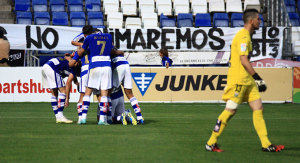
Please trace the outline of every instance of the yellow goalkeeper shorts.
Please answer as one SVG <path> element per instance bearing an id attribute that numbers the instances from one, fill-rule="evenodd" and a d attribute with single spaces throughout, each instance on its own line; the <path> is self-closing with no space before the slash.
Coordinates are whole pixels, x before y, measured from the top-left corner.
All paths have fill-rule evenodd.
<path id="1" fill-rule="evenodd" d="M 224 90 L 224 93 L 222 97 L 222 100 L 227 101 L 227 100 L 231 100 L 239 104 L 240 104 L 243 102 L 251 102 L 260 99 L 261 97 L 259 93 L 258 89 L 255 83 L 254 83 L 250 85 L 236 85 L 238 84 L 232 85 L 227 85 Z"/>

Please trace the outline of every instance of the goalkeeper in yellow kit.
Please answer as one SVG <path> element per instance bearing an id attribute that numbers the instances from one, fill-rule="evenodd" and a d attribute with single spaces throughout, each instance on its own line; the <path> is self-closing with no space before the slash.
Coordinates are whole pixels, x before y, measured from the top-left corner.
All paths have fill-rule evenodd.
<path id="1" fill-rule="evenodd" d="M 222 152 L 223 150 L 219 148 L 217 144 L 217 140 L 223 131 L 231 117 L 235 114 L 239 104 L 243 102 L 248 102 L 249 105 L 253 112 L 253 121 L 254 127 L 260 139 L 262 146 L 262 150 L 265 152 L 276 152 L 281 151 L 285 147 L 282 145 L 274 145 L 268 140 L 266 125 L 263 116 L 263 108 L 261 98 L 259 92 L 263 92 L 267 89 L 265 82 L 261 78 L 255 71 L 251 65 L 248 56 L 252 49 L 251 36 L 255 30 L 259 29 L 260 22 L 261 22 L 258 11 L 255 9 L 249 9 L 244 11 L 243 16 L 244 28 L 240 29 L 233 39 L 231 46 L 231 52 L 230 65 L 228 71 L 227 81 L 227 85 L 222 96 L 222 100 L 226 101 L 226 106 L 224 111 L 219 116 L 216 124 L 211 136 L 206 145 L 206 150 L 214 152 Z"/>

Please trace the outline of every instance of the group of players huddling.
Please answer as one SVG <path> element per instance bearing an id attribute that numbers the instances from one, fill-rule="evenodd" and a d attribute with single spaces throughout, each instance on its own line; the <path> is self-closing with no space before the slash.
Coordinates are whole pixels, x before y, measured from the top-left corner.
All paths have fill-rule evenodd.
<path id="1" fill-rule="evenodd" d="M 75 37 L 71 43 L 75 46 L 78 46 L 77 51 L 71 54 L 65 54 L 65 56 L 51 59 L 42 67 L 42 74 L 43 84 L 44 88 L 50 88 L 52 96 L 51 101 L 52 108 L 55 114 L 56 119 L 56 123 L 72 123 L 73 121 L 66 118 L 63 114 L 64 107 L 68 107 L 69 103 L 69 98 L 72 81 L 77 85 L 80 93 L 80 98 L 77 105 L 78 115 L 78 119 L 77 124 L 87 124 L 87 115 L 90 104 L 90 97 L 92 93 L 96 95 L 99 102 L 97 116 L 98 125 L 108 125 L 114 123 L 121 123 L 126 126 L 129 121 L 132 125 L 143 124 L 144 122 L 138 102 L 134 96 L 132 90 L 132 86 L 131 71 L 128 63 L 124 56 L 123 52 L 114 48 L 111 35 L 94 29 L 89 25 L 82 27 L 82 33 Z M 136 115 L 136 119 L 131 113 L 130 109 L 125 111 L 123 94 L 122 89 L 123 85 L 124 92 L 128 98 Z M 64 83 L 63 78 L 68 77 L 66 84 Z M 80 76 L 80 82 L 78 82 L 76 78 Z"/>
<path id="2" fill-rule="evenodd" d="M 100 119 L 98 124 L 103 125 L 109 124 L 113 121 L 126 121 L 126 116 L 124 106 L 124 101 L 114 103 L 113 101 L 118 98 L 123 96 L 121 89 L 121 82 L 123 82 L 124 91 L 129 99 L 137 116 L 137 121 L 143 124 L 143 119 L 138 104 L 131 91 L 132 87 L 130 71 L 128 63 L 124 58 L 121 51 L 114 49 L 110 34 L 104 34 L 100 33 L 92 34 L 92 27 L 87 31 L 84 26 L 82 34 L 90 35 L 86 37 L 82 46 L 71 60 L 70 55 L 62 59 L 56 58 L 49 61 L 43 68 L 43 78 L 48 79 L 46 83 L 51 89 L 52 95 L 51 102 L 56 118 L 56 122 L 68 123 L 72 122 L 63 116 L 64 103 L 66 98 L 64 85 L 62 79 L 64 75 L 64 71 L 68 71 L 72 75 L 76 76 L 75 70 L 69 68 L 77 65 L 80 57 L 82 63 L 80 89 L 82 100 L 79 101 L 79 109 L 82 101 L 82 114 L 78 122 L 80 124 L 86 124 L 86 116 L 90 103 L 90 95 L 94 92 L 98 96 L 100 112 L 99 113 Z M 205 146 L 206 151 L 219 152 L 223 152 L 217 144 L 218 137 L 220 136 L 229 121 L 235 114 L 239 105 L 243 102 L 248 102 L 249 105 L 253 112 L 253 121 L 254 127 L 260 139 L 263 152 L 277 152 L 286 148 L 282 145 L 275 145 L 271 143 L 268 137 L 266 126 L 263 116 L 263 108 L 260 93 L 267 90 L 266 84 L 262 78 L 257 74 L 251 65 L 249 59 L 249 54 L 252 50 L 251 36 L 259 27 L 261 21 L 257 10 L 253 9 L 248 9 L 243 12 L 244 27 L 234 36 L 231 46 L 231 51 L 230 64 L 227 77 L 227 84 L 222 98 L 226 103 L 226 107 L 219 117 L 210 138 Z M 137 123 L 132 115 L 128 112 L 128 119 L 133 124 Z M 167 57 L 167 50 L 162 49 L 160 52 L 162 58 Z M 110 96 L 110 91 L 112 87 L 111 82 L 113 78 L 113 90 Z M 111 106 L 117 108 L 111 113 Z M 61 93 L 58 95 L 58 88 Z M 172 64 L 172 60 L 167 62 Z M 166 67 L 170 67 L 168 63 Z M 87 79 L 83 78 L 87 75 Z M 117 114 L 116 110 L 120 110 Z M 87 82 L 87 85 L 82 85 Z M 122 123 L 127 125 L 127 122 Z"/>

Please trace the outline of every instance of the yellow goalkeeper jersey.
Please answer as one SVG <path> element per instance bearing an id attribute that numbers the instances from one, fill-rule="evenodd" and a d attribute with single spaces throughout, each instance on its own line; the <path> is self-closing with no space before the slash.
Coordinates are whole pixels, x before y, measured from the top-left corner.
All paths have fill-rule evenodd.
<path id="1" fill-rule="evenodd" d="M 227 83 L 228 85 L 232 85 L 236 84 L 241 85 L 248 85 L 252 84 L 253 80 L 251 75 L 247 72 L 241 63 L 240 56 L 244 55 L 248 56 L 249 52 L 253 51 L 252 50 L 252 45 L 249 31 L 244 28 L 240 29 L 235 36 L 232 41 L 231 48 L 230 65 L 228 70 Z"/>

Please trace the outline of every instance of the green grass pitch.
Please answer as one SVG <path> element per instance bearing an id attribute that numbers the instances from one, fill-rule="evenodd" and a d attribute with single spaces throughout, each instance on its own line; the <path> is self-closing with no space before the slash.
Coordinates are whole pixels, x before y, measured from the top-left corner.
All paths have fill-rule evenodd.
<path id="1" fill-rule="evenodd" d="M 264 115 L 268 130 L 270 140 L 275 144 L 282 144 L 287 147 L 284 151 L 277 153 L 265 153 L 261 151 L 261 146 L 252 123 L 252 112 L 246 104 L 241 105 L 236 115 L 231 120 L 221 136 L 219 140 L 220 147 L 225 150 L 223 153 L 215 153 L 205 151 L 204 147 L 216 122 L 217 117 L 223 110 L 225 104 L 184 104 L 154 103 L 142 103 L 140 104 L 145 121 L 145 125 L 131 126 L 133 125 L 124 126 L 120 125 L 100 126 L 96 124 L 96 103 L 91 104 L 91 108 L 89 111 L 87 125 L 67 124 L 55 124 L 54 115 L 49 103 L 0 103 L 0 162 L 112 162 L 224 162 L 300 162 L 300 104 L 264 104 Z M 76 104 L 72 103 L 70 107 L 65 110 L 65 115 L 70 119 L 77 121 L 77 115 Z M 127 103 L 125 108 L 131 108 Z"/>

